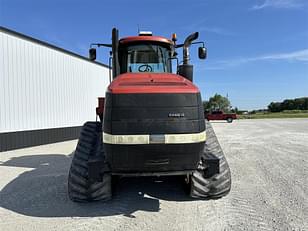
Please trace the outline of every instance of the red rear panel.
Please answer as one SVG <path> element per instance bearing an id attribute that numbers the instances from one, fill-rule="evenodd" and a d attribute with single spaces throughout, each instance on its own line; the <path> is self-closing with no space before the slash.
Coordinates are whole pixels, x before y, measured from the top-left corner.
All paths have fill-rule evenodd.
<path id="1" fill-rule="evenodd" d="M 185 139 L 180 143 L 169 143 L 165 142 L 166 135 L 175 134 L 180 136 L 185 134 L 187 135 L 198 134 L 205 131 L 205 124 L 201 96 L 197 87 L 190 81 L 178 75 L 167 73 L 148 73 L 125 73 L 115 78 L 108 88 L 106 94 L 106 98 L 104 120 L 104 137 L 137 137 L 141 136 L 158 137 L 161 139 L 152 144 L 149 139 L 149 143 L 124 143 L 111 142 L 106 139 L 103 141 L 107 160 L 110 165 L 112 172 L 123 173 L 159 172 L 195 170 L 204 148 L 204 140 L 192 143 Z"/>
<path id="2" fill-rule="evenodd" d="M 108 91 L 114 94 L 141 93 L 198 93 L 199 89 L 191 82 L 183 77 L 174 74 L 164 73 L 126 73 L 121 75 L 120 75 L 112 82 L 108 88 Z"/>

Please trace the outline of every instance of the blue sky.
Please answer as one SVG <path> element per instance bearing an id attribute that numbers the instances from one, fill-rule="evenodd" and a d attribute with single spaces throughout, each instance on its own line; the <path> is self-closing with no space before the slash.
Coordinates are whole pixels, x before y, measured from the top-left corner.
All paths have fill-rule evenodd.
<path id="1" fill-rule="evenodd" d="M 93 42 L 110 42 L 112 27 L 117 26 L 120 31 L 120 36 L 136 35 L 138 26 L 144 30 L 151 30 L 154 34 L 169 37 L 176 32 L 180 43 L 190 32 L 200 31 L 200 40 L 205 41 L 208 49 L 208 60 L 198 60 L 196 52 L 197 47 L 192 47 L 192 61 L 195 65 L 195 74 L 194 78 L 202 93 L 203 98 L 207 99 L 216 93 L 229 96 L 232 105 L 244 109 L 253 109 L 266 108 L 271 101 L 280 101 L 286 98 L 308 96 L 308 0 L 209 0 L 183 1 L 145 0 L 141 1 L 133 0 L 106 1 L 82 0 L 0 0 L 0 25 L 34 37 L 80 54 L 86 56 L 89 44 Z M 109 55 L 107 50 L 100 49 L 99 60 L 107 64 Z"/>

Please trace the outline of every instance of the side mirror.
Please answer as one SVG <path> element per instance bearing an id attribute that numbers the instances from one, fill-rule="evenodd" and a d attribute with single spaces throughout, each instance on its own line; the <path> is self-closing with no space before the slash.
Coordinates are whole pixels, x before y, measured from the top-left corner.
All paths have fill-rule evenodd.
<path id="1" fill-rule="evenodd" d="M 205 47 L 199 47 L 198 51 L 198 55 L 200 59 L 206 59 L 207 57 L 207 51 Z"/>
<path id="2" fill-rule="evenodd" d="M 96 60 L 96 49 L 95 48 L 91 48 L 90 50 L 89 48 L 89 59 L 92 61 Z"/>

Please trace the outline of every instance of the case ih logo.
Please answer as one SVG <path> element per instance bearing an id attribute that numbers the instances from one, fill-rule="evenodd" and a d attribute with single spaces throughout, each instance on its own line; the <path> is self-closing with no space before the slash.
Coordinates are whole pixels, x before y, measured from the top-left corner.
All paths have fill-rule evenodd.
<path id="1" fill-rule="evenodd" d="M 186 115 L 183 113 L 170 113 L 169 112 L 168 117 L 173 117 L 180 118 L 178 117 L 183 117 Z"/>

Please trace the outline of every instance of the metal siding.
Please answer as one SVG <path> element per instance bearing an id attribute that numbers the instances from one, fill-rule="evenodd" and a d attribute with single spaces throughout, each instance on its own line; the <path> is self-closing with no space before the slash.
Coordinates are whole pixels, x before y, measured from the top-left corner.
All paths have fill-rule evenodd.
<path id="1" fill-rule="evenodd" d="M 105 91 L 109 82 L 109 69 L 68 54 L 21 38 L 4 32 L 0 31 L 0 133 L 52 128 L 71 127 L 81 126 L 86 121 L 91 120 L 95 120 L 95 109 L 97 105 L 97 97 L 105 95 Z"/>
<path id="2" fill-rule="evenodd" d="M 38 130 L 32 130 L 13 132 L 4 133 L 0 133 L 0 152 L 14 149 L 27 147 L 31 146 L 57 142 L 75 139 L 78 138 L 81 128 L 82 127 L 70 127 L 66 128 L 58 128 Z"/>

